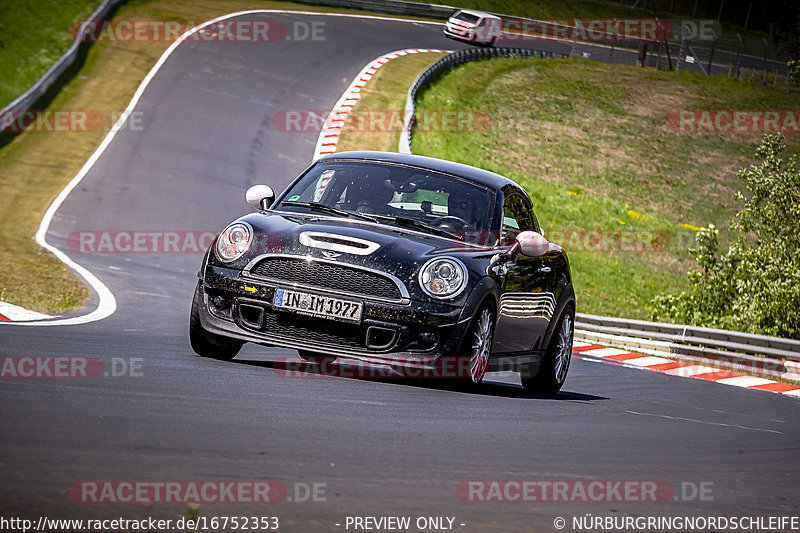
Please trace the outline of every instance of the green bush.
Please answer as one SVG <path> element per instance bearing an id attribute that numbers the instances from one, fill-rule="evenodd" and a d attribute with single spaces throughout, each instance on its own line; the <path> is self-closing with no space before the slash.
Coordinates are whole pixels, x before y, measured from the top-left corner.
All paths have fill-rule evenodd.
<path id="1" fill-rule="evenodd" d="M 781 156 L 785 148 L 781 134 L 767 134 L 756 151 L 757 164 L 740 170 L 738 174 L 746 182 L 747 197 L 740 192 L 735 197 L 745 204 L 730 225 L 736 236 L 725 253 L 719 254 L 718 230 L 711 224 L 696 234 L 697 247 L 691 251 L 699 268 L 688 272 L 690 289 L 679 294 L 661 294 L 653 300 L 652 318 L 694 325 L 723 328 L 800 339 L 800 170 L 797 153 L 784 160 Z"/>
<path id="2" fill-rule="evenodd" d="M 786 64 L 789 68 L 791 82 L 796 86 L 800 85 L 800 60 L 791 60 Z"/>

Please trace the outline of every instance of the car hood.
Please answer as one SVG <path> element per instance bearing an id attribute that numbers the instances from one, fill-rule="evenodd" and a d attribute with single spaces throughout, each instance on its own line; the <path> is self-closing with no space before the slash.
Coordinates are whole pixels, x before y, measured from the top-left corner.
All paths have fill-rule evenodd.
<path id="1" fill-rule="evenodd" d="M 421 259 L 426 260 L 436 254 L 474 254 L 488 249 L 484 247 L 479 247 L 458 240 L 416 229 L 346 218 L 301 214 L 251 214 L 238 219 L 251 225 L 271 246 L 268 251 L 274 253 L 285 253 L 316 256 L 317 251 L 332 248 L 355 262 L 360 260 L 379 261 L 383 259 L 407 260 Z M 329 234 L 331 238 L 309 239 L 307 234 Z"/>
<path id="2" fill-rule="evenodd" d="M 402 227 L 344 218 L 302 214 L 252 213 L 237 220 L 248 223 L 254 230 L 254 239 L 250 250 L 241 258 L 229 266 L 242 269 L 263 254 L 277 254 L 310 257 L 316 259 L 354 265 L 389 273 L 400 279 L 413 294 L 421 265 L 433 257 L 446 256 L 460 259 L 466 267 L 473 282 L 485 276 L 489 261 L 499 250 L 476 246 L 445 237 Z"/>

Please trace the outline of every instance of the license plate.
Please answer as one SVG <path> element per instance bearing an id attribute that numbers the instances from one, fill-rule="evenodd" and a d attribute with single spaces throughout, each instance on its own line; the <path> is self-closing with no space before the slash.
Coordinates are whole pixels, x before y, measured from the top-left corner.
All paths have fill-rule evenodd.
<path id="1" fill-rule="evenodd" d="M 360 323 L 363 310 L 363 303 L 291 290 L 276 288 L 273 300 L 274 308 L 292 311 L 300 314 L 350 322 Z"/>

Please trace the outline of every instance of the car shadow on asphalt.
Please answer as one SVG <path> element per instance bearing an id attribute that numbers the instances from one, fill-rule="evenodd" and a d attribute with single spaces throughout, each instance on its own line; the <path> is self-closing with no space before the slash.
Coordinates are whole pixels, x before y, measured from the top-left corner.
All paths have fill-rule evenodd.
<path id="1" fill-rule="evenodd" d="M 493 380 L 493 373 L 488 374 L 482 383 L 476 385 L 464 379 L 438 379 L 422 377 L 407 377 L 387 367 L 373 365 L 327 362 L 320 365 L 295 358 L 282 357 L 278 361 L 262 360 L 234 359 L 235 363 L 272 369 L 277 376 L 288 378 L 329 379 L 350 379 L 380 383 L 392 384 L 480 396 L 526 399 L 585 402 L 610 399 L 600 396 L 563 390 L 556 394 L 530 394 L 520 384 Z"/>

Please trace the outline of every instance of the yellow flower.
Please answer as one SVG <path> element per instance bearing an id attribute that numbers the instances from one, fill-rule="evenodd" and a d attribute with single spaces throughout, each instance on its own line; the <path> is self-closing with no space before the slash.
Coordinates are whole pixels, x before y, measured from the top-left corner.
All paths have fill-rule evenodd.
<path id="1" fill-rule="evenodd" d="M 627 210 L 627 213 L 629 217 L 635 220 L 639 220 L 646 221 L 649 219 L 646 215 L 642 215 L 637 212 L 631 210 Z"/>
<path id="2" fill-rule="evenodd" d="M 699 227 L 684 223 L 682 223 L 679 225 L 687 229 L 689 229 L 695 231 L 699 231 L 702 229 Z"/>

